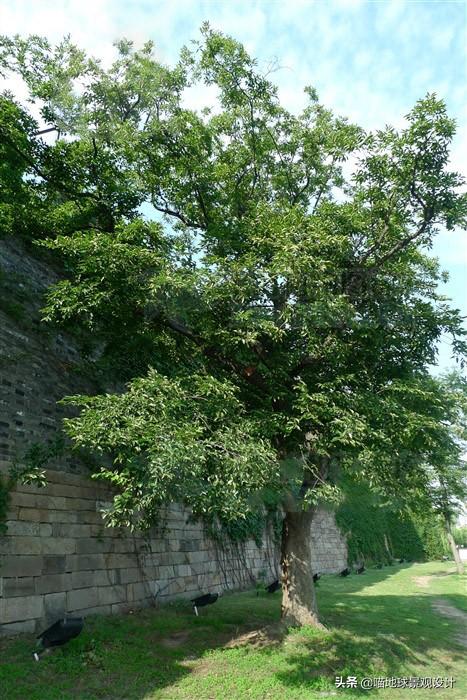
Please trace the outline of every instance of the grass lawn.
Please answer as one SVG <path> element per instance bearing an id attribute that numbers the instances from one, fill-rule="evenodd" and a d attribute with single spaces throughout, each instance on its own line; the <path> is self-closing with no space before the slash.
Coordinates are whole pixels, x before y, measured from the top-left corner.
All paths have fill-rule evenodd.
<path id="1" fill-rule="evenodd" d="M 195 617 L 186 602 L 112 618 L 96 617 L 87 619 L 81 636 L 38 663 L 32 660 L 33 637 L 0 639 L 0 700 L 134 699 L 149 700 L 306 700 L 324 697 L 352 698 L 366 696 L 395 700 L 412 697 L 463 700 L 467 698 L 465 650 L 456 639 L 462 630 L 462 621 L 442 615 L 432 607 L 441 600 L 459 609 L 466 609 L 465 580 L 456 574 L 452 563 L 429 562 L 424 564 L 399 565 L 345 578 L 324 575 L 318 587 L 321 617 L 328 631 L 316 631 L 310 628 L 287 631 L 279 626 L 280 593 L 256 596 L 254 591 L 227 595 Z M 338 689 L 335 685 L 335 676 L 380 677 L 455 677 L 454 689 Z"/>

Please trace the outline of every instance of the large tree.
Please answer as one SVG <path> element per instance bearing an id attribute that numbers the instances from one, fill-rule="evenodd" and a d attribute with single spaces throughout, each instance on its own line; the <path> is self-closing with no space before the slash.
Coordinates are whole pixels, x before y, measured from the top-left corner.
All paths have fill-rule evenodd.
<path id="1" fill-rule="evenodd" d="M 314 506 L 332 492 L 338 470 L 349 469 L 389 492 L 429 488 L 429 464 L 436 467 L 441 442 L 451 439 L 443 418 L 438 384 L 428 375 L 441 334 L 450 334 L 457 355 L 465 350 L 461 317 L 436 290 L 442 275 L 435 260 L 426 255 L 438 227 L 466 224 L 467 199 L 458 192 L 463 178 L 448 170 L 449 145 L 456 129 L 442 102 L 430 94 L 415 104 L 400 132 L 390 127 L 369 134 L 320 105 L 314 90 L 307 87 L 308 105 L 298 116 L 281 107 L 276 89 L 238 42 L 204 26 L 200 41 L 184 51 L 173 70 L 156 62 L 151 44 L 136 52 L 130 42 L 119 42 L 117 61 L 107 70 L 66 41 L 54 48 L 39 38 L 3 40 L 0 66 L 20 74 L 41 109 L 48 133 L 44 134 L 9 94 L 2 99 L 1 144 L 16 167 L 7 173 L 10 188 L 22 193 L 32 235 L 60 254 L 68 276 L 50 292 L 44 318 L 86 332 L 87 352 L 99 347 L 97 365 L 129 381 L 126 391 L 70 400 L 82 409 L 66 426 L 76 446 L 90 448 L 102 462 L 100 474 L 119 488 L 108 522 L 150 524 L 164 501 L 181 500 L 199 514 L 234 520 L 259 507 L 266 491 L 275 492 L 284 510 L 282 545 L 283 618 L 290 624 L 319 624 L 311 575 L 309 535 Z M 206 87 L 216 90 L 216 102 L 197 112 L 186 107 L 186 96 Z M 15 220 L 7 195 L 8 232 L 24 230 L 24 217 Z M 353 174 L 344 177 L 342 166 L 351 157 Z"/>

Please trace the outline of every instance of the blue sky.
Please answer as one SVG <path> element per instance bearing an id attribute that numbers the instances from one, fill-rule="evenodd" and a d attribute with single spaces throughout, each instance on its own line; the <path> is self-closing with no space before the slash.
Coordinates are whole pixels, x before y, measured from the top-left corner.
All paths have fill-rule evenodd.
<path id="1" fill-rule="evenodd" d="M 112 58 L 112 42 L 123 35 L 140 44 L 149 38 L 154 40 L 160 59 L 168 63 L 175 61 L 182 46 L 198 36 L 201 23 L 208 19 L 211 26 L 240 39 L 265 69 L 274 61 L 280 66 L 271 78 L 279 85 L 279 95 L 287 108 L 296 111 L 304 104 L 303 87 L 308 84 L 317 88 L 321 101 L 338 113 L 347 116 L 369 130 L 389 124 L 401 126 L 405 115 L 416 101 L 428 91 L 434 91 L 446 100 L 450 114 L 458 120 L 459 129 L 453 148 L 452 167 L 467 174 L 463 156 L 467 155 L 466 86 L 467 4 L 460 1 L 338 0 L 319 0 L 195 2 L 188 0 L 174 0 L 163 2 L 140 0 L 46 1 L 0 0 L 0 33 L 42 34 L 54 41 L 69 33 L 78 44 L 107 61 Z M 450 280 L 443 288 L 443 293 L 452 298 L 454 305 L 467 315 L 467 233 L 457 231 L 440 233 L 433 250 L 450 274 Z M 191 107 L 201 107 L 212 99 L 208 90 L 193 90 L 189 97 Z M 440 344 L 439 368 L 451 365 L 449 343 Z"/>

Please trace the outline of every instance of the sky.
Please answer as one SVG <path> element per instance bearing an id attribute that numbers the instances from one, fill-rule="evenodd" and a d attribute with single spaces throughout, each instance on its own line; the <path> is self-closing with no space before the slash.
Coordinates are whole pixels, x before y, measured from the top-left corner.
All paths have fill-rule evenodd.
<path id="1" fill-rule="evenodd" d="M 449 114 L 457 120 L 458 128 L 452 151 L 452 167 L 466 175 L 467 138 L 466 101 L 467 75 L 467 2 L 458 0 L 320 0 L 255 1 L 234 0 L 203 2 L 184 0 L 151 1 L 147 0 L 14 0 L 0 0 L 0 34 L 40 34 L 55 42 L 68 33 L 78 45 L 107 62 L 113 57 L 113 41 L 125 36 L 139 45 L 152 38 L 159 59 L 169 64 L 176 62 L 181 47 L 199 36 L 199 29 L 203 21 L 241 41 L 264 70 L 274 64 L 278 67 L 270 78 L 278 85 L 281 102 L 292 111 L 298 111 L 305 104 L 303 86 L 310 85 L 316 88 L 322 103 L 369 130 L 389 124 L 399 127 L 414 103 L 428 92 L 435 92 L 446 101 Z M 467 233 L 457 229 L 453 232 L 441 231 L 432 250 L 451 278 L 441 290 L 467 318 Z M 437 372 L 452 366 L 449 343 L 446 338 L 440 345 Z M 189 97 L 191 107 L 198 108 L 210 103 L 211 96 L 208 90 L 193 90 Z"/>

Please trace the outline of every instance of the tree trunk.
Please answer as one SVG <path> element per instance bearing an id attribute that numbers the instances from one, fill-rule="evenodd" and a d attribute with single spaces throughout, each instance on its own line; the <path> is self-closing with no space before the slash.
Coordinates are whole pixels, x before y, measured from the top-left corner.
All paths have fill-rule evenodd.
<path id="1" fill-rule="evenodd" d="M 389 540 L 386 534 L 384 532 L 384 540 L 385 548 L 387 552 L 389 559 L 393 561 L 394 557 L 393 553 L 389 544 Z"/>
<path id="2" fill-rule="evenodd" d="M 462 575 L 464 572 L 464 568 L 463 563 L 460 557 L 459 552 L 452 534 L 450 524 L 448 520 L 445 521 L 446 532 L 447 538 L 455 561 L 458 574 Z"/>
<path id="3" fill-rule="evenodd" d="M 292 626 L 311 625 L 317 627 L 324 627 L 319 623 L 311 560 L 311 524 L 313 515 L 312 511 L 303 511 L 295 512 L 287 511 L 283 522 L 281 562 L 282 572 L 282 620 L 288 625 Z"/>

